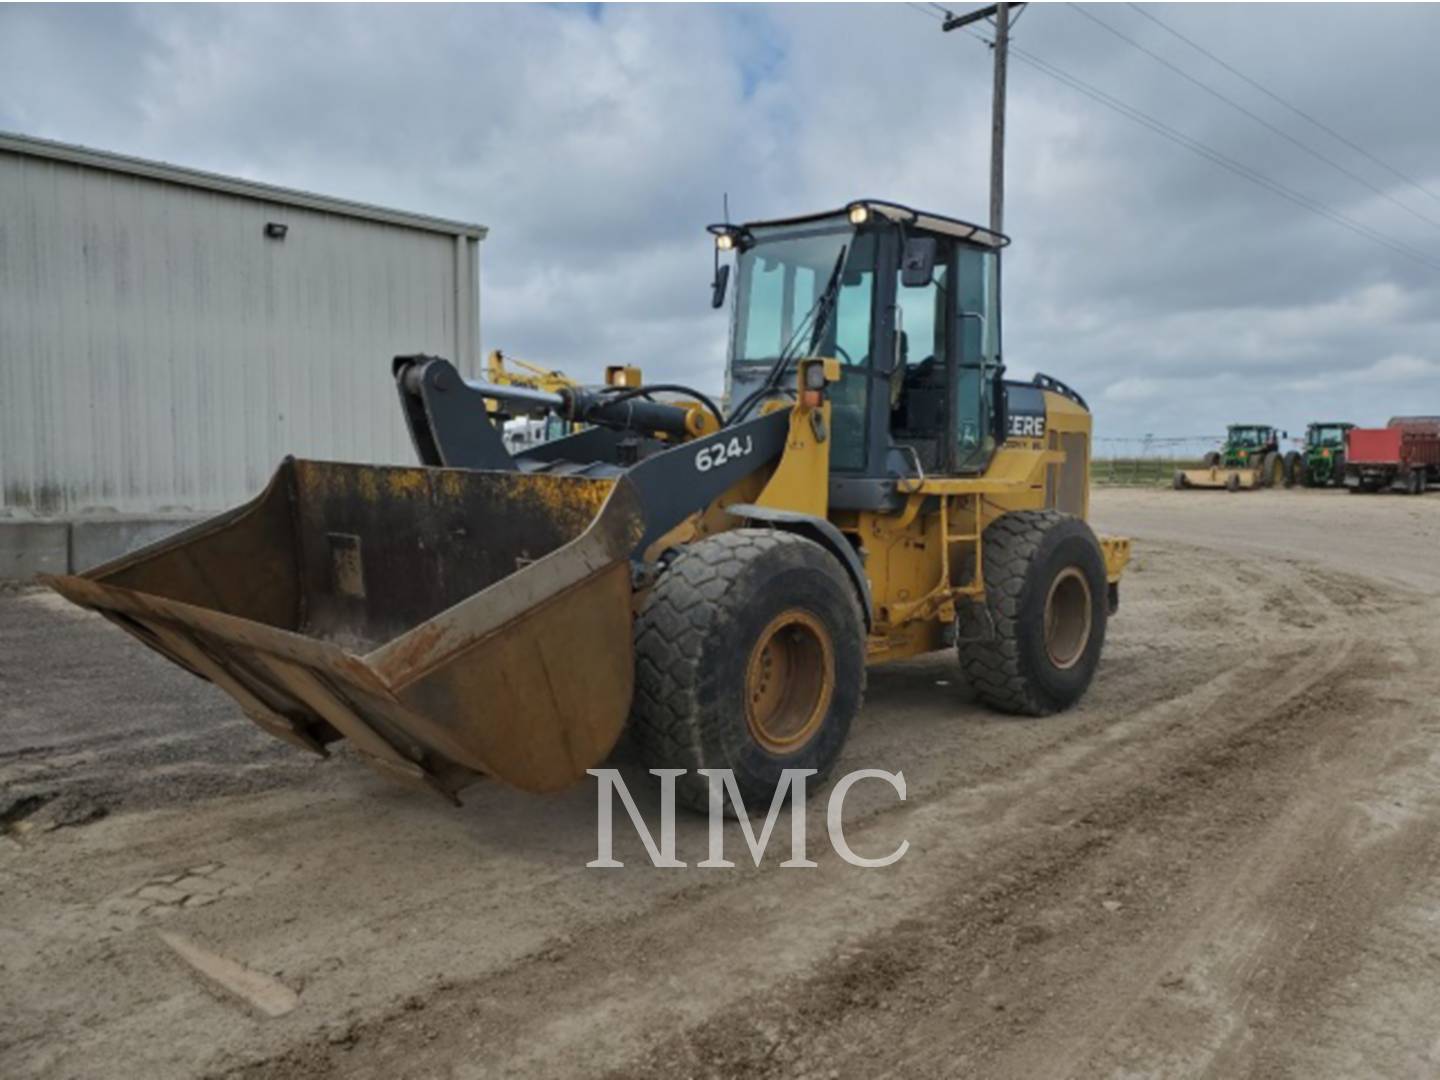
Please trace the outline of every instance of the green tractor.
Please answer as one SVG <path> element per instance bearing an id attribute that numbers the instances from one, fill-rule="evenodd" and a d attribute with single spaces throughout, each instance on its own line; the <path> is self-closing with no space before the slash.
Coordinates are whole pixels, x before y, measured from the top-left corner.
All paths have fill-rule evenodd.
<path id="1" fill-rule="evenodd" d="M 1226 488 L 1236 490 L 1281 486 L 1290 487 L 1300 481 L 1303 468 L 1301 455 L 1297 451 L 1282 452 L 1280 442 L 1288 435 L 1268 425 L 1234 424 L 1228 426 L 1226 441 L 1220 450 L 1211 451 L 1204 456 L 1202 469 L 1178 471 L 1175 478 L 1175 488 Z"/>
<path id="2" fill-rule="evenodd" d="M 1301 478 L 1306 487 L 1340 486 L 1344 484 L 1346 435 L 1355 425 L 1348 422 L 1315 422 L 1308 425 L 1306 436 Z"/>

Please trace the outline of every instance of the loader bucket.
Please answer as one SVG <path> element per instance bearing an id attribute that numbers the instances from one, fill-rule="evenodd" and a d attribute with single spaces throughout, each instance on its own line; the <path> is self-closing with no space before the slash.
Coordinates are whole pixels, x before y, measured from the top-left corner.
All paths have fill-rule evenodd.
<path id="1" fill-rule="evenodd" d="M 637 499 L 629 480 L 407 467 L 381 467 L 286 459 L 260 497 L 146 549 L 82 574 L 43 579 L 68 599 L 107 617 L 157 651 L 227 691 L 255 723 L 276 736 L 324 754 L 324 745 L 342 736 L 383 772 L 433 788 L 449 798 L 482 773 L 529 791 L 552 791 L 573 783 L 608 754 L 626 721 L 633 687 L 630 554 L 644 531 Z"/>

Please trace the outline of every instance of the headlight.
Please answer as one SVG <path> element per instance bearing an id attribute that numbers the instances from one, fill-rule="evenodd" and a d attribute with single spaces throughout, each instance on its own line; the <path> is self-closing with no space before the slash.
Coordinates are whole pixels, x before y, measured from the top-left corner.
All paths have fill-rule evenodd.
<path id="1" fill-rule="evenodd" d="M 868 220 L 871 214 L 867 206 L 861 205 L 855 205 L 850 207 L 848 216 L 851 223 L 856 226 L 864 225 Z"/>

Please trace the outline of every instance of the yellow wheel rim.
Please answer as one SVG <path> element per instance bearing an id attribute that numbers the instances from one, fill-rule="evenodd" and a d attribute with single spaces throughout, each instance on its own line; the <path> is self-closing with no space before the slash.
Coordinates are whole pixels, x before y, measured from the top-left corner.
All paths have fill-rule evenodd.
<path id="1" fill-rule="evenodd" d="M 1061 571 L 1052 583 L 1046 599 L 1044 615 L 1045 648 L 1052 665 L 1063 670 L 1073 667 L 1084 654 L 1091 632 L 1093 598 L 1088 580 L 1078 567 L 1070 566 Z"/>
<path id="2" fill-rule="evenodd" d="M 746 711 L 748 728 L 755 740 L 772 753 L 790 753 L 804 745 L 820 727 L 831 703 L 835 682 L 834 648 L 829 633 L 818 619 L 802 609 L 790 609 L 776 616 L 763 630 L 751 651 L 746 670 Z"/>

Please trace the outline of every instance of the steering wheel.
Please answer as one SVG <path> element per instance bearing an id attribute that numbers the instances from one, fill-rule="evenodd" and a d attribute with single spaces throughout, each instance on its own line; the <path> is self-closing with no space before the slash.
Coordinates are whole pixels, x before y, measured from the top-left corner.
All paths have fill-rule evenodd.
<path id="1" fill-rule="evenodd" d="M 838 355 L 844 361 L 847 366 L 855 366 L 853 359 L 845 349 L 837 343 L 834 347 L 835 351 Z"/>

